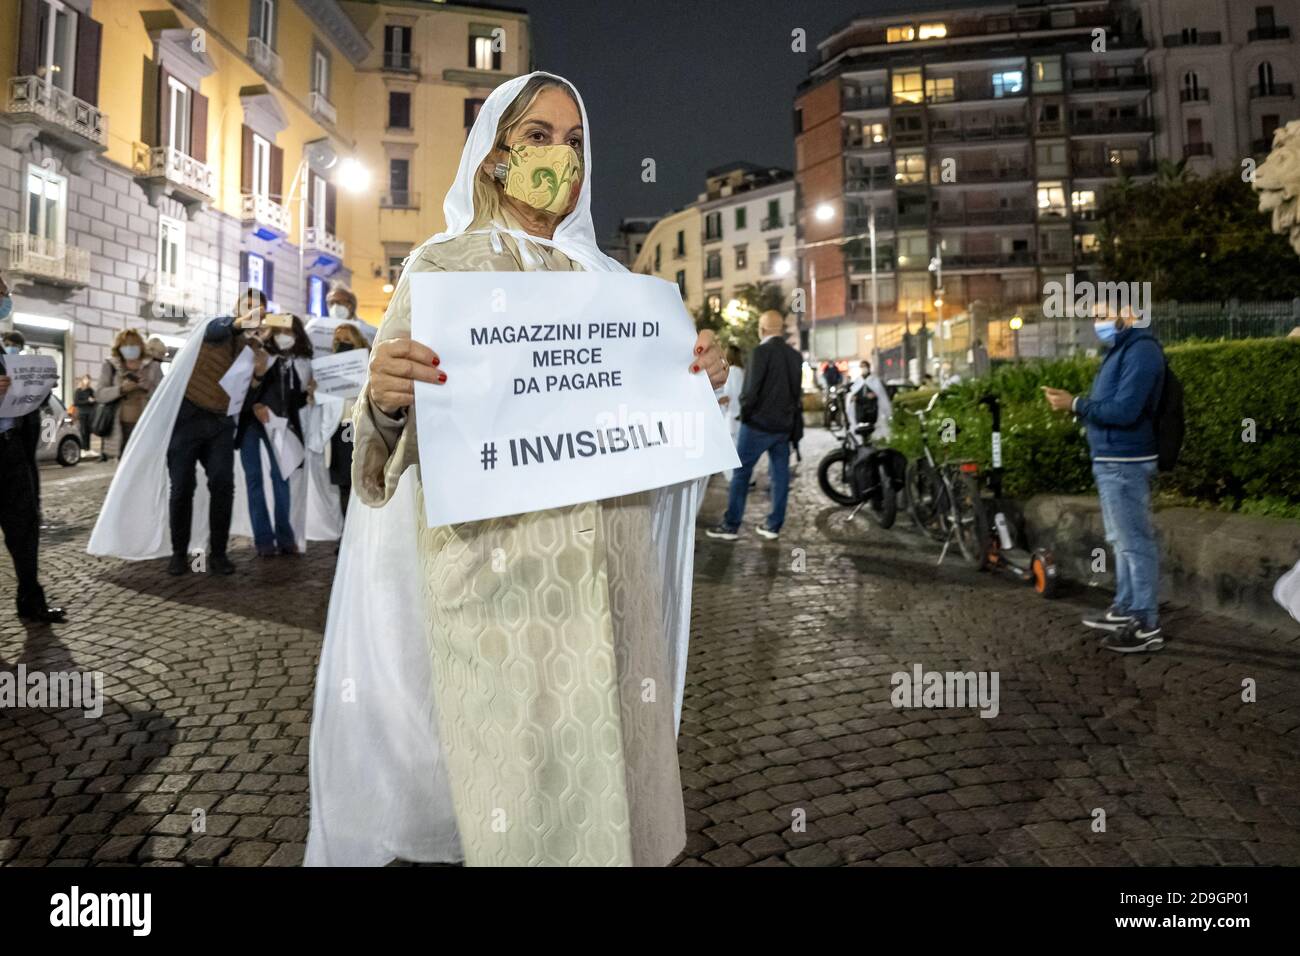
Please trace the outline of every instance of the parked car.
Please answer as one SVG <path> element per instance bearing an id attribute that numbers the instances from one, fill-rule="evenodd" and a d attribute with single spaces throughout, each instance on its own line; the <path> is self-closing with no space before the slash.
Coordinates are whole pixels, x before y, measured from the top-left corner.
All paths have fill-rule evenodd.
<path id="1" fill-rule="evenodd" d="M 76 420 L 57 397 L 51 394 L 41 408 L 41 426 L 40 439 L 37 449 L 37 461 L 57 460 L 63 466 L 75 466 L 80 462 L 82 451 L 78 426 Z"/>

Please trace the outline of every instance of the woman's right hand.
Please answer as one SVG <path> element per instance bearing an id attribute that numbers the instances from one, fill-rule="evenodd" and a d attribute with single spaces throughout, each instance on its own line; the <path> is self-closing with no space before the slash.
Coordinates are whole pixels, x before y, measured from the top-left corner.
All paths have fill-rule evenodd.
<path id="1" fill-rule="evenodd" d="M 440 358 L 430 348 L 412 340 L 407 332 L 379 343 L 373 350 L 369 365 L 368 398 L 380 411 L 391 416 L 412 404 L 414 397 L 414 382 L 419 381 L 437 385 L 446 383 L 447 376 L 439 367 Z"/>

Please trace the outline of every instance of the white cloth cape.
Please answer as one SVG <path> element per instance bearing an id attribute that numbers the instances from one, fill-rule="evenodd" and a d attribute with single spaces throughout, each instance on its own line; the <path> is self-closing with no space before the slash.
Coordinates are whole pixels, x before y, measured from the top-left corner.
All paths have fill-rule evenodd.
<path id="1" fill-rule="evenodd" d="M 454 861 L 461 858 L 444 757 L 436 725 L 417 538 L 415 479 L 408 469 L 391 500 L 381 507 L 351 506 L 337 566 L 317 679 L 310 745 L 310 824 L 305 865 L 382 865 L 395 858 L 423 862 Z M 652 532 L 663 582 L 663 631 L 674 688 L 675 726 L 679 726 L 688 644 L 696 505 L 703 488 L 703 479 L 652 492 Z M 473 176 L 492 146 L 500 115 L 534 73 L 501 84 L 485 101 L 465 145 L 456 180 L 443 203 L 447 229 L 426 242 L 444 242 L 465 233 L 473 219 Z M 561 223 L 550 241 L 502 227 L 490 229 L 494 246 L 509 234 L 527 263 L 529 242 L 555 247 L 589 271 L 627 271 L 598 250 L 590 210 L 591 164 L 590 129 L 582 102 L 575 89 L 584 127 L 584 178 L 576 209 Z"/>
<path id="2" fill-rule="evenodd" d="M 192 330 L 186 343 L 175 356 L 169 373 L 149 400 L 114 475 L 86 550 L 89 554 L 136 560 L 153 559 L 170 556 L 169 481 L 167 466 L 167 451 L 190 376 L 196 364 L 207 322 Z M 309 528 L 307 494 L 310 484 L 306 474 L 312 463 L 309 453 L 307 468 L 300 468 L 290 477 L 291 521 L 300 550 L 305 548 L 308 537 L 320 541 L 329 536 L 330 526 L 327 520 Z M 190 549 L 206 548 L 209 539 L 207 477 L 201 464 L 196 465 L 196 489 L 194 497 Z M 234 451 L 235 494 L 230 534 L 251 536 L 246 485 L 238 448 Z M 268 501 L 268 513 L 273 515 L 269 463 L 263 448 L 263 485 Z M 327 515 L 327 503 L 318 510 Z"/>

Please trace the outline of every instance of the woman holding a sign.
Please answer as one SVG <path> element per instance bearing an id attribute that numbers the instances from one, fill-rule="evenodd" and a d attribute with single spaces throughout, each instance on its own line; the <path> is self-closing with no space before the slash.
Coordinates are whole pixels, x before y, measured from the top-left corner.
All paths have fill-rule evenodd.
<path id="1" fill-rule="evenodd" d="M 379 865 L 395 857 L 425 861 L 464 859 L 468 865 L 667 865 L 683 848 L 686 836 L 675 741 L 685 672 L 697 481 L 565 507 L 431 529 L 424 521 L 423 490 L 439 480 L 439 462 L 419 459 L 413 399 L 415 381 L 456 389 L 456 369 L 443 369 L 435 347 L 412 340 L 410 275 L 420 272 L 623 272 L 597 248 L 591 216 L 592 157 L 582 99 L 566 80 L 538 72 L 500 85 L 485 101 L 467 140 L 457 177 L 443 205 L 447 227 L 410 255 L 375 342 L 368 384 L 354 411 L 354 489 L 364 505 L 350 516 L 335 579 L 312 726 L 310 865 Z M 716 390 L 728 372 L 711 332 L 703 332 L 681 360 L 682 374 L 706 374 Z"/>

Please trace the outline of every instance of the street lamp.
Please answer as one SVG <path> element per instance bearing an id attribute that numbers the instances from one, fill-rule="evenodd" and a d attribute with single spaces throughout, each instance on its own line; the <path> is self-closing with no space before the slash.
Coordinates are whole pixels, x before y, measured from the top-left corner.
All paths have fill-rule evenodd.
<path id="1" fill-rule="evenodd" d="M 1019 336 L 1019 332 L 1023 324 L 1023 319 L 1018 313 L 1011 317 L 1008 324 L 1013 333 L 1013 352 L 1014 358 L 1018 361 L 1020 357 Z"/>
<path id="2" fill-rule="evenodd" d="M 292 206 L 296 191 L 299 204 L 298 219 L 299 231 L 299 287 L 305 297 L 306 289 L 305 273 L 306 211 L 308 196 L 308 175 L 311 167 L 328 170 L 338 166 L 336 178 L 338 186 L 348 192 L 354 193 L 362 191 L 368 187 L 370 180 L 369 172 L 354 157 L 341 158 L 326 138 L 304 143 L 303 155 L 294 174 L 289 195 L 286 200 L 285 207 Z"/>
<path id="3" fill-rule="evenodd" d="M 814 216 L 819 222 L 829 222 L 834 216 L 834 208 L 830 203 L 824 202 L 815 207 Z"/>
<path id="4" fill-rule="evenodd" d="M 785 277 L 791 272 L 791 262 L 786 258 L 782 257 L 777 259 L 773 263 L 773 273 L 779 277 Z"/>

